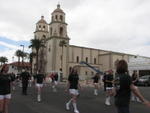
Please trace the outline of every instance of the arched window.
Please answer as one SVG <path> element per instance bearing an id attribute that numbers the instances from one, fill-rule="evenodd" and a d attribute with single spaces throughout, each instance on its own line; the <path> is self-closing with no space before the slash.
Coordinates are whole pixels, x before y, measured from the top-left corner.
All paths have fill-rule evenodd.
<path id="1" fill-rule="evenodd" d="M 61 37 L 62 35 L 63 37 L 63 27 L 60 27 L 59 33 Z"/>
<path id="2" fill-rule="evenodd" d="M 39 25 L 39 30 L 41 30 L 41 25 Z"/>
<path id="3" fill-rule="evenodd" d="M 57 21 L 58 18 L 56 14 L 55 18 Z"/>
<path id="4" fill-rule="evenodd" d="M 47 42 L 46 41 L 46 36 L 44 35 L 43 34 L 42 39 L 43 43 Z"/>
<path id="5" fill-rule="evenodd" d="M 88 73 L 89 72 L 85 71 L 85 75 L 88 75 Z"/>
<path id="6" fill-rule="evenodd" d="M 45 26 L 43 26 L 43 30 L 45 30 Z"/>
<path id="7" fill-rule="evenodd" d="M 96 58 L 94 58 L 94 64 L 96 64 Z"/>
<path id="8" fill-rule="evenodd" d="M 88 63 L 88 57 L 86 57 L 86 63 Z"/>
<path id="9" fill-rule="evenodd" d="M 43 36 L 44 40 L 46 37 L 44 34 Z"/>
<path id="10" fill-rule="evenodd" d="M 78 64 L 79 60 L 79 56 L 76 57 L 76 61 Z"/>
<path id="11" fill-rule="evenodd" d="M 63 21 L 63 17 L 64 16 L 60 15 L 60 20 Z"/>

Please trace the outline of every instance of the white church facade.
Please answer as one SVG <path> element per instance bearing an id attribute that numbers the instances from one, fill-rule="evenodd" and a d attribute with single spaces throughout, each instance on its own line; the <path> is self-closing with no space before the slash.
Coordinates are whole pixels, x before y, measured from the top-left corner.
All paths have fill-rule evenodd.
<path id="1" fill-rule="evenodd" d="M 115 70 L 115 64 L 118 60 L 123 59 L 125 59 L 128 63 L 131 56 L 132 58 L 134 55 L 109 51 L 91 48 L 83 47 L 68 44 L 71 39 L 67 34 L 67 25 L 68 25 L 65 20 L 65 14 L 63 10 L 61 9 L 59 4 L 58 4 L 56 9 L 52 12 L 51 17 L 51 21 L 52 22 L 48 23 L 44 20 L 44 16 L 42 16 L 40 20 L 36 23 L 36 29 L 34 33 L 34 35 L 36 39 L 45 40 L 45 48 L 41 48 L 39 54 L 39 66 L 42 71 L 48 74 L 52 71 L 58 71 L 62 70 L 64 78 L 65 77 L 67 77 L 71 68 L 77 65 L 79 74 L 85 76 L 90 76 L 95 74 L 95 71 L 90 68 L 89 69 L 86 65 L 80 64 L 81 60 L 96 68 L 102 71 L 105 71 L 110 69 Z M 36 64 L 34 59 L 32 67 L 35 69 Z"/>

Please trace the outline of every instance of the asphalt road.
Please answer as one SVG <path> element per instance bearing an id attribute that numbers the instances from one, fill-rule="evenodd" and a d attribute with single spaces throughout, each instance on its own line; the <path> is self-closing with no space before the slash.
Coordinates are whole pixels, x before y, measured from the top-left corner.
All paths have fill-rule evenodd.
<path id="1" fill-rule="evenodd" d="M 70 96 L 69 95 L 69 94 L 64 91 L 64 85 L 60 85 L 58 89 L 58 92 L 52 92 L 52 90 L 50 86 L 47 86 L 43 88 L 42 96 L 42 100 L 40 103 L 36 101 L 36 92 L 35 87 L 29 88 L 28 90 L 28 94 L 27 96 L 21 95 L 21 88 L 17 87 L 15 91 L 13 91 L 12 95 L 12 99 L 10 105 L 9 113 L 73 113 L 73 107 L 70 111 L 66 111 L 65 108 L 65 104 L 68 100 Z M 105 98 L 105 94 L 102 89 L 99 90 L 99 94 L 98 96 L 94 96 L 93 93 L 93 89 L 90 87 L 84 87 L 82 91 L 80 91 L 80 96 L 78 100 L 78 108 L 80 112 L 81 113 L 116 113 L 116 111 L 115 107 L 113 103 L 113 97 L 112 100 L 112 104 L 111 106 L 107 106 L 104 104 Z M 131 109 L 131 113 L 150 113 L 150 108 L 149 108 L 145 106 L 140 103 L 135 102 L 131 102 L 130 109 Z M 143 95 L 149 100 L 150 100 L 150 87 L 140 87 L 140 91 L 141 90 Z"/>

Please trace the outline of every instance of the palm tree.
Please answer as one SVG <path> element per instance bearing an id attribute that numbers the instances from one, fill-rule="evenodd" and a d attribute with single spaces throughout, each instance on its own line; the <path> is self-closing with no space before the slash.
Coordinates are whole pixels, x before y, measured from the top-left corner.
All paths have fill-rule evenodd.
<path id="1" fill-rule="evenodd" d="M 39 51 L 41 47 L 45 47 L 43 40 L 35 39 L 31 39 L 31 46 L 30 44 L 29 48 L 35 49 L 36 55 L 36 73 L 38 71 L 38 67 L 39 55 Z"/>
<path id="2" fill-rule="evenodd" d="M 36 55 L 35 53 L 31 52 L 29 55 L 29 61 L 31 65 L 31 71 L 30 69 L 31 73 L 32 75 L 32 67 L 33 57 L 37 56 Z"/>
<path id="3" fill-rule="evenodd" d="M 19 69 L 20 64 L 20 57 L 22 57 L 23 53 L 21 50 L 17 50 L 15 53 L 15 54 L 18 58 L 18 73 L 20 70 L 19 71 L 20 67 Z"/>
<path id="4" fill-rule="evenodd" d="M 63 66 L 63 47 L 66 47 L 67 46 L 67 42 L 65 40 L 61 40 L 63 41 L 60 41 L 59 46 L 62 47 L 62 51 L 61 62 L 61 70 Z"/>
<path id="5" fill-rule="evenodd" d="M 1 56 L 0 59 L 1 65 L 7 63 L 5 62 L 9 62 L 8 61 L 7 57 Z"/>

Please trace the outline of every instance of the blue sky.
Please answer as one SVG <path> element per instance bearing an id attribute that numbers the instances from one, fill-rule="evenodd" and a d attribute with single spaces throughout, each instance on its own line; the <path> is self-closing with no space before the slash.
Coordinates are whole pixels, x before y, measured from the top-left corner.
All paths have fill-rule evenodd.
<path id="1" fill-rule="evenodd" d="M 6 56 L 9 60 L 10 63 L 12 60 L 11 58 L 14 56 L 15 58 L 15 51 L 19 49 L 22 50 L 23 50 L 23 46 L 22 48 L 20 45 L 24 45 L 25 49 L 24 49 L 26 53 L 27 51 L 29 54 L 30 50 L 28 48 L 29 44 L 30 46 L 30 41 L 16 41 L 9 38 L 4 37 L 0 37 L 0 52 L 2 53 L 6 53 L 4 54 L 0 54 L 0 56 Z M 15 60 L 17 59 L 16 57 Z"/>
<path id="2" fill-rule="evenodd" d="M 4 37 L 0 37 L 0 41 L 3 42 L 13 45 L 18 46 L 22 45 L 21 44 L 25 46 L 29 46 L 30 44 L 30 42 L 28 41 L 19 41 L 11 40 L 10 38 Z M 2 46 L 0 46 L 0 49 L 2 49 Z M 5 47 L 4 45 L 3 47 Z"/>
<path id="3" fill-rule="evenodd" d="M 70 44 L 80 46 L 100 49 L 113 51 L 120 52 L 137 55 L 146 56 L 150 57 L 150 24 L 149 19 L 150 21 L 150 0 L 60 0 L 61 8 L 66 14 L 66 23 L 68 24 L 67 29 L 68 35 L 70 39 Z M 54 0 L 0 0 L 0 15 L 1 13 L 0 22 L 0 56 L 4 56 L 8 57 L 10 63 L 12 61 L 12 57 L 17 49 L 23 49 L 18 45 L 23 44 L 26 46 L 25 51 L 30 52 L 28 48 L 30 41 L 34 36 L 35 26 L 36 26 L 36 22 L 40 20 L 42 14 L 47 22 L 47 23 L 51 23 L 51 14 L 56 8 L 58 1 Z"/>

